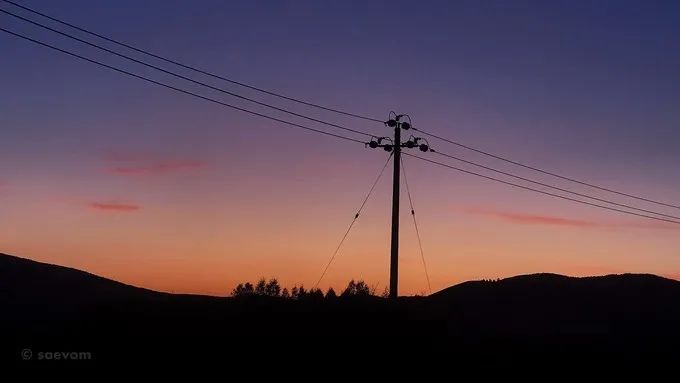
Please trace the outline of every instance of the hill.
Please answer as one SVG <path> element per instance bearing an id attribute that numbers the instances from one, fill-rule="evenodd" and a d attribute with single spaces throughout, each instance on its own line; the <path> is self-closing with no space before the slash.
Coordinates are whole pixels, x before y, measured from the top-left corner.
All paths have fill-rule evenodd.
<path id="1" fill-rule="evenodd" d="M 406 297 L 391 301 L 379 298 L 300 301 L 276 298 L 252 297 L 241 299 L 167 294 L 127 285 L 78 270 L 0 254 L 0 305 L 3 309 L 2 327 L 12 329 L 9 344 L 16 349 L 29 344 L 84 344 L 91 349 L 109 350 L 131 341 L 151 342 L 157 346 L 160 340 L 176 342 L 217 342 L 224 337 L 301 336 L 336 336 L 339 342 L 358 336 L 385 336 L 393 339 L 416 339 L 456 345 L 466 350 L 524 346 L 562 348 L 575 342 L 615 350 L 621 347 L 638 350 L 669 345 L 680 337 L 680 282 L 646 274 L 630 274 L 580 278 L 551 274 L 524 275 L 495 281 L 472 281 L 453 286 L 426 297 Z"/>
<path id="2" fill-rule="evenodd" d="M 578 278 L 552 274 L 534 274 L 513 277 L 493 282 L 479 281 L 468 282 L 445 289 L 428 297 L 442 313 L 447 311 L 449 318 L 457 315 L 456 328 L 460 331 L 483 328 L 486 334 L 539 336 L 554 335 L 572 335 L 576 336 L 593 335 L 612 337 L 623 336 L 664 336 L 677 333 L 677 325 L 680 319 L 680 282 L 648 274 L 628 274 Z"/>
<path id="3" fill-rule="evenodd" d="M 54 303 L 61 305 L 70 305 L 87 304 L 104 300 L 117 300 L 149 296 L 154 294 L 163 295 L 149 290 L 128 285 L 79 270 L 71 268 L 39 262 L 0 253 L 0 302 L 4 304 L 33 303 L 37 304 Z"/>

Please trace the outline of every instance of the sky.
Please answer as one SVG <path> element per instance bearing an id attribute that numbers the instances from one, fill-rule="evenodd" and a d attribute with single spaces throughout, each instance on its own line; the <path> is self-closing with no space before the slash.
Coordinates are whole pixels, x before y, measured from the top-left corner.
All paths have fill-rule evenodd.
<path id="1" fill-rule="evenodd" d="M 147 1 L 23 0 L 22 4 L 96 32 L 247 84 L 379 119 L 387 119 L 389 111 L 410 114 L 416 127 L 490 152 L 588 182 L 665 202 L 680 204 L 680 128 L 680 3 L 671 1 L 369 1 Z M 385 161 L 388 153 L 231 110 L 101 68 L 2 33 L 0 45 L 0 252 L 81 269 L 134 285 L 171 292 L 225 295 L 239 282 L 275 277 L 284 285 L 313 286 Z M 405 163 L 433 291 L 471 279 L 491 279 L 545 271 L 576 276 L 631 272 L 652 273 L 680 279 L 680 233 L 674 225 L 590 207 L 508 187 L 405 156 Z M 351 279 L 364 279 L 380 293 L 388 283 L 391 197 L 391 172 L 386 172 L 319 287 L 340 289 Z M 364 140 L 361 136 L 272 111 L 120 59 L 1 14 L 0 26 L 125 69 L 261 113 Z M 400 295 L 429 292 L 405 193 L 402 187 Z M 599 197 L 676 216 L 680 211 L 598 191 L 518 168 L 433 139 L 428 141 L 436 150 Z M 311 109 L 199 75 L 198 80 L 314 117 L 379 136 L 392 134 L 384 125 Z M 0 1 L 0 8 L 49 23 Z M 448 164 L 476 170 L 449 159 Z M 196 74 L 167 66 L 187 76 Z"/>

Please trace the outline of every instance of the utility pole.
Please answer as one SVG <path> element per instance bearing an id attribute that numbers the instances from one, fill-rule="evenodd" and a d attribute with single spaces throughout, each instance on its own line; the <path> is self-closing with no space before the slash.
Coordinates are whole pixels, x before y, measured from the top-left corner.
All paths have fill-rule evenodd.
<path id="1" fill-rule="evenodd" d="M 397 121 L 397 126 L 395 126 L 394 131 L 393 165 L 394 169 L 393 174 L 392 212 L 391 235 L 390 271 L 390 283 L 389 298 L 396 298 L 398 294 L 398 264 L 399 242 L 399 209 L 400 187 L 401 140 L 401 125 Z"/>
<path id="2" fill-rule="evenodd" d="M 392 153 L 394 157 L 393 172 L 392 216 L 391 233 L 390 270 L 389 298 L 394 299 L 398 297 L 398 269 L 399 247 L 399 205 L 400 195 L 401 149 L 418 147 L 421 151 L 426 152 L 430 150 L 428 144 L 418 144 L 419 141 L 424 139 L 411 136 L 406 142 L 402 143 L 401 138 L 401 134 L 402 130 L 407 130 L 411 128 L 410 116 L 406 115 L 395 115 L 392 119 L 392 112 L 389 119 L 384 123 L 389 127 L 394 127 L 394 139 L 386 137 L 378 137 L 374 140 L 372 140 L 366 145 L 372 148 L 382 147 L 386 151 Z M 409 122 L 404 122 L 400 120 L 404 117 L 408 117 Z M 391 141 L 391 143 L 382 143 L 385 141 Z"/>

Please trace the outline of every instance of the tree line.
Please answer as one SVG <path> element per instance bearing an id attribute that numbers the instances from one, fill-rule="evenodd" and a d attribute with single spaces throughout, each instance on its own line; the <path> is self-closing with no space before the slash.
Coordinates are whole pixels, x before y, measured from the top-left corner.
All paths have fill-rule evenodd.
<path id="1" fill-rule="evenodd" d="M 302 285 L 298 286 L 296 285 L 290 289 L 284 287 L 282 288 L 277 279 L 273 278 L 268 281 L 263 278 L 253 285 L 251 282 L 239 283 L 231 292 L 231 297 L 259 296 L 276 297 L 299 300 L 316 300 L 331 299 L 349 297 L 363 297 L 376 296 L 375 287 L 371 287 L 362 280 L 357 281 L 351 280 L 342 292 L 338 295 L 335 290 L 331 287 L 324 293 L 321 289 L 316 288 L 312 288 L 308 290 Z M 381 296 L 385 297 L 387 293 L 383 293 Z"/>

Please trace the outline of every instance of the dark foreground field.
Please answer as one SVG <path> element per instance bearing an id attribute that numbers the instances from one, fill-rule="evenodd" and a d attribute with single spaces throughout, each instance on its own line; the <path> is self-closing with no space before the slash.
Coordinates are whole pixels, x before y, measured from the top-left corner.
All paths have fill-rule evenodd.
<path id="1" fill-rule="evenodd" d="M 340 346 L 349 346 L 356 358 L 393 353 L 404 355 L 419 353 L 423 358 L 448 354 L 504 360 L 530 355 L 536 358 L 594 355 L 622 360 L 649 358 L 656 360 L 673 360 L 677 356 L 680 337 L 680 282 L 652 275 L 632 274 L 582 278 L 574 278 L 551 274 L 524 275 L 493 282 L 466 282 L 425 297 L 400 298 L 397 302 L 374 297 L 298 301 L 280 298 L 248 297 L 240 299 L 168 294 L 137 288 L 76 270 L 0 254 L 0 306 L 2 313 L 2 359 L 24 364 L 55 363 L 46 359 L 87 358 L 90 362 L 101 361 L 174 357 L 198 359 L 228 357 L 232 362 L 255 352 L 270 356 L 288 354 L 301 345 L 305 350 L 300 358 L 330 350 L 341 355 Z"/>

